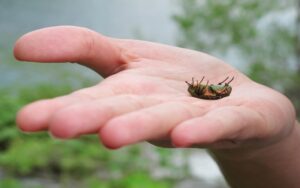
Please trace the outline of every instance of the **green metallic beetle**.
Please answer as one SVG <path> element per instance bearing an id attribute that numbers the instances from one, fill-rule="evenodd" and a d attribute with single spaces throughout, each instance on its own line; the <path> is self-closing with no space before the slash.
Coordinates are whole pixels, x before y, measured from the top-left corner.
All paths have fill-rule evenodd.
<path id="1" fill-rule="evenodd" d="M 199 83 L 198 81 L 194 82 L 194 78 L 192 78 L 192 83 L 185 81 L 188 85 L 188 91 L 191 95 L 191 96 L 202 99 L 214 100 L 221 99 L 221 98 L 229 96 L 232 90 L 232 88 L 229 84 L 234 80 L 234 76 L 230 81 L 226 82 L 229 78 L 228 76 L 225 80 L 224 80 L 216 85 L 212 84 L 209 85 L 209 81 L 207 81 L 206 85 L 202 84 L 201 84 L 204 79 L 204 75 Z"/>

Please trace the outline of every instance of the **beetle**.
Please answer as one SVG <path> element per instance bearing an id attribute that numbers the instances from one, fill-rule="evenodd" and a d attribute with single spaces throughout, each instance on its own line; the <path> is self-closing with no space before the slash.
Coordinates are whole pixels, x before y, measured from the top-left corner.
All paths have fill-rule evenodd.
<path id="1" fill-rule="evenodd" d="M 200 82 L 196 81 L 195 83 L 194 78 L 192 78 L 192 82 L 190 83 L 186 81 L 185 81 L 188 85 L 188 91 L 191 95 L 191 96 L 202 99 L 213 100 L 221 99 L 221 98 L 229 96 L 232 90 L 232 88 L 229 84 L 234 80 L 234 77 L 232 77 L 227 83 L 226 81 L 230 78 L 228 77 L 224 80 L 216 85 L 214 84 L 210 84 L 209 86 L 209 82 L 208 79 L 206 85 L 202 84 L 202 80 L 203 81 L 205 77 L 203 76 Z"/>

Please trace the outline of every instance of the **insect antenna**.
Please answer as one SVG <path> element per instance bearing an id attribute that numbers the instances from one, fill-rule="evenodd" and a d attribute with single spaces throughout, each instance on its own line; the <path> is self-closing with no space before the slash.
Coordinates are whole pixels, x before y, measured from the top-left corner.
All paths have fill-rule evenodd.
<path id="1" fill-rule="evenodd" d="M 220 85 L 226 81 L 227 81 L 229 77 L 226 77 L 226 79 L 219 83 L 217 84 Z"/>

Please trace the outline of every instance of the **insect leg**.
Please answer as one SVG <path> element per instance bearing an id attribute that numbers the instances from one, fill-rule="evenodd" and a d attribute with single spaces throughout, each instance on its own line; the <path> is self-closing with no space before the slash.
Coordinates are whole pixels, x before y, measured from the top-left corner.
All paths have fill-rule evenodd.
<path id="1" fill-rule="evenodd" d="M 202 88 L 201 92 L 203 92 L 207 87 L 209 83 L 209 81 L 208 79 L 206 85 Z"/>
<path id="2" fill-rule="evenodd" d="M 201 84 L 205 77 L 203 76 L 199 84 Z"/>
<path id="3" fill-rule="evenodd" d="M 192 82 L 190 83 L 187 81 L 184 82 L 187 83 L 189 87 L 190 86 L 194 86 L 194 78 L 192 76 Z"/>
<path id="4" fill-rule="evenodd" d="M 196 93 L 200 94 L 198 93 L 202 92 L 201 85 L 201 84 L 204 79 L 204 75 L 199 83 L 197 80 L 196 91 L 195 89 Z"/>
<path id="5" fill-rule="evenodd" d="M 234 75 L 230 81 L 225 84 L 229 85 L 234 79 Z"/>
<path id="6" fill-rule="evenodd" d="M 219 83 L 217 84 L 220 85 L 226 81 L 227 81 L 229 77 L 226 77 L 226 79 Z"/>
<path id="7" fill-rule="evenodd" d="M 184 82 L 188 84 L 188 86 L 189 86 L 193 85 L 186 81 Z"/>
<path id="8" fill-rule="evenodd" d="M 201 89 L 201 83 L 200 85 L 201 81 L 200 83 L 197 81 L 196 86 L 194 87 L 196 87 L 195 91 L 198 95 Z"/>

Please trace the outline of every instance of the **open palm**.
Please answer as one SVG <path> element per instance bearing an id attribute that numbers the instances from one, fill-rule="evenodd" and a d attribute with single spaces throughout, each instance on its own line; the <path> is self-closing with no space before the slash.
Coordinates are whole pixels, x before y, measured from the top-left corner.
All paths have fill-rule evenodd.
<path id="1" fill-rule="evenodd" d="M 86 29 L 75 27 L 55 27 L 39 30 L 25 35 L 15 45 L 15 55 L 18 59 L 26 61 L 49 62 L 76 62 L 91 68 L 106 78 L 103 81 L 92 87 L 83 89 L 70 94 L 52 99 L 37 101 L 23 108 L 18 114 L 17 121 L 21 129 L 25 131 L 34 131 L 49 130 L 54 136 L 62 138 L 73 138 L 85 134 L 97 133 L 102 141 L 107 147 L 116 148 L 143 141 L 147 141 L 160 146 L 224 148 L 241 148 L 254 146 L 258 147 L 278 141 L 288 135 L 293 128 L 295 120 L 294 108 L 284 96 L 273 90 L 254 82 L 227 64 L 213 57 L 203 53 L 149 42 L 108 38 Z M 184 81 L 189 81 L 193 78 L 200 80 L 205 75 L 205 80 L 215 84 L 230 76 L 235 78 L 231 84 L 233 89 L 230 96 L 217 100 L 205 100 L 191 97 L 187 90 L 187 85 Z"/>

